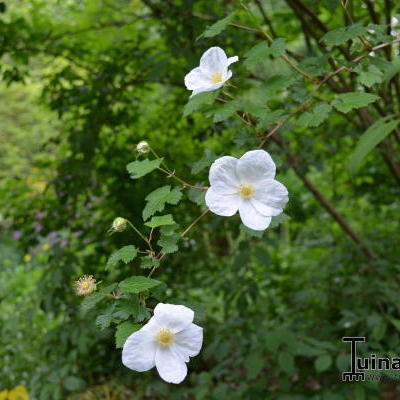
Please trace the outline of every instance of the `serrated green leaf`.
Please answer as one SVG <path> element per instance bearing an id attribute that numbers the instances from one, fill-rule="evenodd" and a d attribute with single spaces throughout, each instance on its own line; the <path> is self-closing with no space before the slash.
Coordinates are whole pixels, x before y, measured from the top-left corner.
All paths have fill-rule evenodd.
<path id="1" fill-rule="evenodd" d="M 123 292 L 128 293 L 139 293 L 152 288 L 162 283 L 157 280 L 152 279 L 142 276 L 133 276 L 128 278 L 121 282 L 120 281 L 119 287 Z"/>
<path id="2" fill-rule="evenodd" d="M 107 262 L 107 267 L 112 266 L 121 261 L 128 263 L 134 259 L 137 255 L 137 251 L 136 247 L 132 245 L 128 245 L 123 247 L 117 251 L 112 254 L 109 258 Z"/>
<path id="3" fill-rule="evenodd" d="M 180 200 L 182 196 L 181 188 L 176 187 L 171 190 L 171 186 L 167 185 L 159 188 L 150 193 L 145 199 L 147 202 L 142 214 L 144 222 L 145 221 L 157 212 L 162 212 L 164 209 L 166 204 L 176 205 Z"/>
<path id="4" fill-rule="evenodd" d="M 176 252 L 178 248 L 177 244 L 181 237 L 177 234 L 167 235 L 163 235 L 163 233 L 157 243 L 158 245 L 162 247 L 162 253 L 164 253 L 168 254 Z"/>
<path id="5" fill-rule="evenodd" d="M 233 12 L 224 18 L 207 27 L 203 33 L 196 38 L 197 41 L 201 38 L 208 38 L 213 37 L 217 35 L 226 29 L 226 28 L 232 21 L 236 13 L 237 12 Z"/>
<path id="6" fill-rule="evenodd" d="M 97 316 L 96 321 L 95 321 L 97 326 L 102 330 L 110 326 L 111 323 L 113 318 L 114 305 L 112 305 L 108 307 L 105 312 Z"/>
<path id="7" fill-rule="evenodd" d="M 193 202 L 201 207 L 204 207 L 205 205 L 205 198 L 206 190 L 200 190 L 191 188 L 187 193 L 189 200 Z"/>
<path id="8" fill-rule="evenodd" d="M 315 106 L 311 112 L 305 112 L 298 118 L 297 123 L 298 125 L 306 127 L 316 127 L 318 126 L 327 119 L 332 109 L 332 105 L 322 102 L 324 103 L 319 103 Z"/>
<path id="9" fill-rule="evenodd" d="M 314 365 L 317 372 L 322 372 L 328 370 L 332 364 L 332 358 L 329 354 L 325 354 L 316 358 Z"/>
<path id="10" fill-rule="evenodd" d="M 149 256 L 145 256 L 140 258 L 140 267 L 144 269 L 149 269 L 154 267 L 158 267 L 160 264 L 159 260 L 158 260 L 153 257 Z"/>
<path id="11" fill-rule="evenodd" d="M 213 118 L 213 122 L 221 122 L 227 119 L 232 116 L 239 110 L 244 107 L 243 106 L 242 101 L 238 99 L 236 100 L 228 101 L 226 102 L 222 105 L 213 110 L 214 117 Z"/>
<path id="12" fill-rule="evenodd" d="M 384 76 L 383 72 L 376 66 L 374 65 L 370 65 L 368 66 L 355 71 L 359 73 L 358 74 L 357 81 L 361 84 L 366 85 L 364 86 L 370 87 L 374 85 L 375 84 L 383 82 Z"/>
<path id="13" fill-rule="evenodd" d="M 85 313 L 96 306 L 101 300 L 105 298 L 105 297 L 98 293 L 92 293 L 92 294 L 85 296 L 81 304 L 80 303 L 80 307 L 83 313 Z"/>
<path id="14" fill-rule="evenodd" d="M 287 214 L 283 213 L 280 214 L 280 215 L 272 217 L 271 224 L 270 222 L 269 228 L 274 228 L 281 224 L 282 223 L 289 220 L 290 218 Z"/>
<path id="15" fill-rule="evenodd" d="M 215 100 L 219 93 L 218 89 L 213 91 L 203 92 L 198 94 L 191 97 L 190 98 L 186 105 L 184 106 L 183 117 L 185 117 L 193 113 L 193 112 L 202 110 L 205 106 L 208 106 L 212 104 Z"/>
<path id="16" fill-rule="evenodd" d="M 280 122 L 284 120 L 286 116 L 285 114 L 285 110 L 275 110 L 273 111 L 267 112 L 260 118 L 259 119 L 257 126 L 259 129 L 264 129 L 278 122 Z"/>
<path id="17" fill-rule="evenodd" d="M 335 46 L 343 44 L 347 41 L 366 34 L 369 28 L 363 26 L 359 22 L 348 26 L 336 29 L 326 33 L 320 40 L 322 42 L 329 46 Z"/>
<path id="18" fill-rule="evenodd" d="M 197 174 L 203 170 L 211 165 L 218 157 L 214 152 L 208 149 L 206 149 L 201 159 L 193 164 L 191 170 L 192 174 Z"/>
<path id="19" fill-rule="evenodd" d="M 337 94 L 336 99 L 331 102 L 331 105 L 341 112 L 346 113 L 350 111 L 355 108 L 364 107 L 373 102 L 374 102 L 380 98 L 377 95 L 363 92 L 351 92 L 349 93 Z"/>
<path id="20" fill-rule="evenodd" d="M 122 348 L 125 343 L 125 342 L 130 335 L 135 332 L 139 330 L 142 326 L 138 324 L 134 324 L 128 321 L 127 321 L 118 325 L 115 333 L 115 338 L 116 348 Z"/>
<path id="21" fill-rule="evenodd" d="M 127 170 L 130 175 L 131 179 L 137 179 L 144 176 L 149 173 L 151 172 L 160 166 L 163 159 L 161 158 L 159 159 L 151 160 L 147 159 L 143 160 L 137 160 L 130 163 L 126 166 Z"/>
<path id="22" fill-rule="evenodd" d="M 152 217 L 152 218 L 149 222 L 145 223 L 145 225 L 151 228 L 154 228 L 166 225 L 170 225 L 175 224 L 175 222 L 171 214 L 169 214 L 162 216 L 158 216 Z"/>
<path id="23" fill-rule="evenodd" d="M 244 64 L 247 68 L 253 68 L 257 64 L 266 60 L 270 56 L 275 58 L 280 56 L 284 54 L 285 50 L 286 39 L 282 38 L 279 38 L 274 40 L 271 44 L 265 41 L 259 43 L 253 47 L 244 55 L 245 59 Z"/>
<path id="24" fill-rule="evenodd" d="M 362 135 L 358 142 L 354 151 L 351 155 L 347 167 L 351 172 L 355 172 L 364 158 L 386 137 L 397 127 L 400 122 L 400 120 L 393 120 L 388 122 L 388 118 L 392 118 L 389 115 L 388 117 L 382 118 L 377 121 L 366 130 Z"/>

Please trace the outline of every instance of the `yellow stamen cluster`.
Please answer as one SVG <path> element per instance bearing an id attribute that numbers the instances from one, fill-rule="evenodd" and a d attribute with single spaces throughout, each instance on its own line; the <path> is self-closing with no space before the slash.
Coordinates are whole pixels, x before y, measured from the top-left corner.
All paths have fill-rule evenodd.
<path id="1" fill-rule="evenodd" d="M 84 296 L 93 293 L 96 289 L 96 280 L 90 275 L 84 275 L 77 281 L 75 283 L 76 292 L 78 296 Z"/>
<path id="2" fill-rule="evenodd" d="M 238 193 L 241 198 L 245 199 L 249 199 L 253 197 L 255 192 L 254 187 L 250 184 L 240 184 L 238 189 Z"/>
<path id="3" fill-rule="evenodd" d="M 211 78 L 211 82 L 214 84 L 222 82 L 222 73 L 214 73 Z"/>
<path id="4" fill-rule="evenodd" d="M 156 342 L 161 346 L 166 348 L 170 346 L 174 341 L 175 340 L 175 336 L 173 332 L 166 328 L 162 328 L 157 332 L 156 337 Z"/>

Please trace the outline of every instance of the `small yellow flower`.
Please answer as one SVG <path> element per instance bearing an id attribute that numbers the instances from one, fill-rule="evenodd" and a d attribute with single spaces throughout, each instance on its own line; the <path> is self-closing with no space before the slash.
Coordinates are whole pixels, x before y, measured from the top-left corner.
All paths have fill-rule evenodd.
<path id="1" fill-rule="evenodd" d="M 50 246 L 48 243 L 46 243 L 42 245 L 42 249 L 45 251 L 49 250 Z"/>
<path id="2" fill-rule="evenodd" d="M 16 386 L 14 389 L 9 391 L 8 398 L 10 400 L 29 400 L 29 396 L 27 391 L 25 387 L 23 386 Z"/>
<path id="3" fill-rule="evenodd" d="M 90 294 L 96 290 L 96 281 L 93 277 L 92 275 L 84 275 L 77 281 L 75 283 L 76 292 L 78 296 L 84 296 Z"/>
<path id="4" fill-rule="evenodd" d="M 32 260 L 32 256 L 29 254 L 25 254 L 23 260 L 26 262 L 30 262 Z"/>
<path id="5" fill-rule="evenodd" d="M 0 392 L 0 400 L 7 400 L 8 396 L 8 390 L 4 390 Z"/>

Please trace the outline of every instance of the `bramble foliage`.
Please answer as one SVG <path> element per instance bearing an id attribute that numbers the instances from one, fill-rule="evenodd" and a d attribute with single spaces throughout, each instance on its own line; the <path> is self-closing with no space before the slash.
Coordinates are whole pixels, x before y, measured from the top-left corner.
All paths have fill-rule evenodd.
<path id="1" fill-rule="evenodd" d="M 398 287 L 400 147 L 400 79 L 398 5 L 390 1 L 367 1 L 361 6 L 348 1 L 305 0 L 226 2 L 222 1 L 98 0 L 51 2 L 43 0 L 0 1 L 0 40 L 2 89 L 0 214 L 1 244 L 0 390 L 24 384 L 35 399 L 84 399 L 102 391 L 117 394 L 115 398 L 172 399 L 373 399 L 394 394 L 397 376 L 385 384 L 377 380 L 352 385 L 340 382 L 340 375 L 349 365 L 349 346 L 341 343 L 342 336 L 367 336 L 362 352 L 398 357 L 400 325 Z M 223 155 L 238 157 L 258 147 L 269 151 L 277 165 L 278 178 L 289 190 L 289 204 L 265 231 L 254 231 L 241 224 L 238 216 L 223 218 L 207 212 L 204 198 L 210 164 Z M 187 305 L 195 311 L 195 321 L 205 328 L 203 351 L 190 362 L 187 380 L 178 387 L 161 382 L 154 372 L 138 374 L 122 366 L 120 349 L 129 335 L 143 327 L 158 302 Z M 219 46 L 240 59 L 230 67 L 234 74 L 221 89 L 193 96 L 184 88 L 183 77 L 199 63 L 200 55 L 211 46 Z M 74 281 L 86 273 L 97 279 L 97 291 L 82 298 L 75 295 Z M 109 230 L 116 216 L 131 221 L 123 231 Z M 135 146 L 144 139 L 152 151 L 139 155 Z"/>

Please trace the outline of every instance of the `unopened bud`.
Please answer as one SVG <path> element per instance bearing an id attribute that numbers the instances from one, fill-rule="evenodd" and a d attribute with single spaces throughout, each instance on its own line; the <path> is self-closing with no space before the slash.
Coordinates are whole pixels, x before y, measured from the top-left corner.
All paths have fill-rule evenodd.
<path id="1" fill-rule="evenodd" d="M 125 218 L 120 217 L 116 217 L 118 218 L 115 218 L 110 229 L 111 232 L 121 232 L 125 230 L 127 228 L 128 222 Z"/>
<path id="2" fill-rule="evenodd" d="M 137 152 L 141 154 L 145 154 L 149 152 L 150 151 L 150 147 L 147 141 L 142 141 L 138 143 L 136 147 Z"/>

